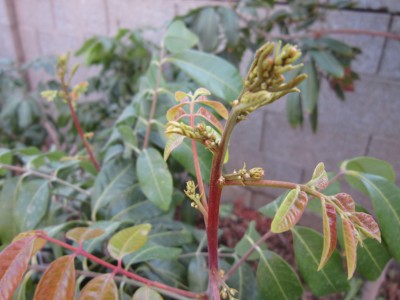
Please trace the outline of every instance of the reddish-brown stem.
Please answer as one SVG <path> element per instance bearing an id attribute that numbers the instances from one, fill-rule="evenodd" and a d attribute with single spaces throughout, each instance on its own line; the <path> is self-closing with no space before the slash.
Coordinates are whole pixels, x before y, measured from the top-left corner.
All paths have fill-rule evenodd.
<path id="1" fill-rule="evenodd" d="M 162 61 L 164 54 L 164 46 L 162 42 L 160 52 L 160 59 L 158 63 L 158 69 L 156 81 L 156 85 L 154 89 L 153 94 L 152 102 L 146 127 L 146 132 L 144 138 L 143 145 L 143 149 L 145 149 L 148 147 L 150 136 L 151 131 L 152 121 L 153 120 L 156 108 L 158 99 L 158 91 L 160 84 L 162 72 Z"/>
<path id="2" fill-rule="evenodd" d="M 157 288 L 171 292 L 176 294 L 195 299 L 206 299 L 206 296 L 203 294 L 194 293 L 176 288 L 168 286 L 164 284 L 150 280 L 130 272 L 122 268 L 120 264 L 116 266 L 105 261 L 89 253 L 78 247 L 78 248 L 48 236 L 45 234 L 38 234 L 39 237 L 51 242 L 71 251 L 76 255 L 80 255 L 85 257 L 96 263 L 105 267 L 111 270 L 115 274 L 120 274 L 149 286 L 153 286 Z"/>
<path id="3" fill-rule="evenodd" d="M 86 138 L 83 130 L 80 124 L 78 117 L 77 117 L 75 109 L 74 109 L 72 101 L 68 95 L 67 97 L 67 101 L 70 112 L 74 123 L 80 137 L 89 156 L 91 161 L 98 172 L 100 171 L 100 166 L 94 155 L 90 145 Z"/>

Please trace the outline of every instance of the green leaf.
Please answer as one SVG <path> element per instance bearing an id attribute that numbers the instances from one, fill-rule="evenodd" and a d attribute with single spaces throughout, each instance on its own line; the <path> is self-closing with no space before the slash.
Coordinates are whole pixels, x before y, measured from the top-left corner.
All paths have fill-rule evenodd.
<path id="1" fill-rule="evenodd" d="M 159 293 L 151 289 L 147 286 L 142 286 L 144 287 L 140 287 L 134 294 L 132 300 L 163 300 L 163 299 Z"/>
<path id="2" fill-rule="evenodd" d="M 307 79 L 302 82 L 300 86 L 301 91 L 302 105 L 304 112 L 311 113 L 315 108 L 318 100 L 319 94 L 319 80 L 316 68 L 313 60 L 306 63 L 301 72 L 307 74 Z"/>
<path id="3" fill-rule="evenodd" d="M 118 128 L 118 131 L 120 134 L 126 147 L 127 147 L 137 152 L 140 152 L 138 148 L 138 143 L 136 135 L 134 135 L 132 128 L 126 125 L 120 125 L 116 128 Z"/>
<path id="4" fill-rule="evenodd" d="M 19 231 L 18 228 L 18 219 L 14 216 L 16 207 L 17 197 L 16 197 L 19 191 L 21 185 L 22 179 L 21 177 L 15 177 L 4 180 L 3 185 L 0 196 L 0 239 L 2 244 L 8 244 Z"/>
<path id="5" fill-rule="evenodd" d="M 97 228 L 81 227 L 77 227 L 70 230 L 66 233 L 66 237 L 78 243 L 81 243 L 88 240 L 96 238 L 104 234 L 104 230 Z"/>
<path id="6" fill-rule="evenodd" d="M 193 50 L 187 50 L 187 51 L 170 56 L 166 60 L 174 64 L 184 72 L 199 85 L 205 87 L 218 97 L 230 102 L 237 98 L 242 88 L 242 79 L 237 69 L 228 62 L 214 55 L 208 54 Z"/>
<path id="7" fill-rule="evenodd" d="M 343 78 L 344 76 L 344 69 L 340 62 L 330 53 L 325 51 L 309 51 L 310 54 L 314 59 L 319 67 L 324 71 L 330 75 L 337 78 Z"/>
<path id="8" fill-rule="evenodd" d="M 204 257 L 202 256 L 195 256 L 190 260 L 188 268 L 188 276 L 189 290 L 195 292 L 199 292 L 197 293 L 203 292 L 207 290 L 208 280 L 208 270 L 206 261 Z"/>
<path id="9" fill-rule="evenodd" d="M 151 224 L 142 224 L 126 228 L 120 231 L 113 235 L 108 244 L 107 248 L 109 252 L 112 257 L 118 260 L 122 258 L 126 255 L 134 252 L 138 250 L 146 244 L 147 240 L 147 236 L 151 228 Z"/>
<path id="10" fill-rule="evenodd" d="M 294 242 L 294 249 L 296 261 L 300 272 L 305 281 L 313 293 L 317 296 L 321 296 L 344 291 L 349 290 L 349 285 L 344 272 L 341 259 L 339 253 L 335 250 L 330 259 L 322 270 L 317 271 L 322 251 L 323 239 L 321 235 L 312 229 L 301 227 L 294 227 L 292 231 Z"/>
<path id="11" fill-rule="evenodd" d="M 132 163 L 125 161 L 111 161 L 102 167 L 102 169 L 95 181 L 91 200 L 92 212 L 92 219 L 96 220 L 96 214 L 100 208 L 104 207 L 109 204 L 114 200 L 122 198 L 126 198 L 131 196 L 125 192 L 129 190 L 136 180 L 135 172 L 135 168 Z"/>
<path id="12" fill-rule="evenodd" d="M 396 260 L 400 262 L 400 249 L 398 245 L 400 245 L 400 198 L 400 188 L 396 186 L 391 182 L 382 177 L 370 174 L 360 173 L 352 171 L 347 171 L 346 174 L 361 180 L 371 199 L 376 216 L 379 224 L 383 239 L 386 243 L 390 252 Z"/>
<path id="13" fill-rule="evenodd" d="M 266 205 L 260 208 L 259 211 L 260 212 L 264 215 L 273 219 L 281 204 L 287 196 L 289 192 L 286 192 L 284 193 L 274 200 Z"/>
<path id="14" fill-rule="evenodd" d="M 239 19 L 237 15 L 233 9 L 225 7 L 220 6 L 217 10 L 221 20 L 222 28 L 224 32 L 227 39 L 227 43 L 228 47 L 232 47 L 236 46 L 239 40 L 239 34 L 240 30 L 239 25 Z"/>
<path id="15" fill-rule="evenodd" d="M 260 259 L 256 276 L 258 289 L 263 297 L 263 299 L 284 299 L 288 300 L 293 299 L 299 299 L 303 293 L 303 289 L 300 281 L 297 275 L 285 260 L 273 252 L 269 251 L 262 251 L 257 249 L 260 255 Z"/>
<path id="16" fill-rule="evenodd" d="M 119 213 L 112 217 L 112 221 L 121 221 L 125 220 L 134 221 L 135 223 L 139 223 L 157 218 L 166 213 L 160 209 L 156 206 L 149 200 L 144 200 L 146 201 L 141 201 L 132 205 L 121 211 Z"/>
<path id="17" fill-rule="evenodd" d="M 154 149 L 150 148 L 144 150 L 139 156 L 137 162 L 137 168 L 136 168 L 140 185 L 147 198 L 162 210 L 167 211 L 171 205 L 172 199 L 173 186 L 172 177 L 170 172 L 160 153 Z"/>
<path id="18" fill-rule="evenodd" d="M 113 278 L 114 276 L 110 274 L 104 274 L 94 278 L 87 283 L 84 287 L 79 296 L 78 300 L 91 300 L 95 299 L 102 300 L 118 300 L 118 291 L 117 287 Z"/>
<path id="19" fill-rule="evenodd" d="M 246 232 L 240 241 L 236 244 L 235 249 L 235 253 L 240 257 L 244 255 L 260 238 L 260 236 L 255 227 L 255 221 L 251 221 L 249 225 Z M 259 258 L 259 254 L 257 252 L 253 252 L 247 259 L 250 260 L 254 260 Z M 265 244 L 263 244 L 259 247 L 264 250 L 266 248 Z"/>
<path id="20" fill-rule="evenodd" d="M 31 107 L 28 101 L 30 100 L 23 100 L 25 101 L 21 101 L 21 103 L 18 108 L 18 126 L 22 129 L 26 128 L 28 125 L 32 124 L 33 118 Z"/>
<path id="21" fill-rule="evenodd" d="M 84 242 L 83 245 L 83 249 L 88 252 L 90 253 L 101 246 L 103 241 L 109 236 L 116 231 L 121 224 L 120 222 L 102 221 L 92 223 L 88 228 L 93 229 L 99 229 L 104 231 L 105 232 L 101 235 L 93 239 Z"/>
<path id="22" fill-rule="evenodd" d="M 167 49 L 172 53 L 176 53 L 184 51 L 192 47 L 198 43 L 198 37 L 185 26 L 184 22 L 178 19 L 173 22 L 168 28 L 167 32 L 164 38 L 164 43 Z"/>
<path id="23" fill-rule="evenodd" d="M 138 263 L 156 259 L 169 260 L 177 259 L 180 254 L 182 253 L 182 249 L 173 247 L 165 247 L 158 244 L 152 243 L 148 243 L 140 249 L 131 254 L 125 256 L 123 260 L 125 267 Z M 148 238 L 149 242 L 151 240 Z"/>
<path id="24" fill-rule="evenodd" d="M 322 37 L 324 38 L 321 38 L 317 41 L 321 42 L 331 49 L 333 51 L 339 54 L 346 56 L 351 56 L 353 53 L 353 51 L 351 47 L 339 40 L 326 37 Z"/>
<path id="25" fill-rule="evenodd" d="M 367 239 L 363 241 L 363 247 L 357 247 L 357 272 L 366 279 L 370 281 L 374 281 L 378 279 L 391 257 L 387 249 L 384 244 L 372 239 Z"/>
<path id="26" fill-rule="evenodd" d="M 15 218 L 18 220 L 20 231 L 26 231 L 31 229 L 35 229 L 36 227 L 44 217 L 48 209 L 50 198 L 49 183 L 45 180 L 32 180 L 23 183 L 21 187 L 21 191 L 18 195 L 18 198 L 15 211 L 14 210 Z"/>
<path id="27" fill-rule="evenodd" d="M 344 161 L 341 165 L 341 170 L 347 170 L 376 175 L 386 178 L 390 182 L 394 183 L 396 179 L 396 174 L 394 170 L 392 165 L 385 161 L 374 158 L 373 157 L 361 156 L 353 159 Z M 345 175 L 345 180 L 354 188 L 368 195 L 368 192 L 361 181 L 357 177 Z"/>
<path id="28" fill-rule="evenodd" d="M 238 292 L 235 298 L 242 299 L 253 299 L 257 291 L 256 284 L 256 280 L 254 272 L 251 268 L 247 263 L 243 263 L 231 277 L 227 281 L 228 287 L 235 288 Z M 230 269 L 227 266 L 225 269 L 226 270 Z M 221 267 L 225 267 L 222 264 Z"/>
<path id="29" fill-rule="evenodd" d="M 275 215 L 271 225 L 271 231 L 275 233 L 279 233 L 284 232 L 288 230 L 294 226 L 299 220 L 303 213 L 308 202 L 308 198 L 306 193 L 302 191 L 301 192 L 299 186 L 295 189 L 291 190 L 283 201 Z"/>
<path id="30" fill-rule="evenodd" d="M 213 7 L 208 7 L 201 9 L 199 13 L 195 17 L 192 26 L 192 30 L 199 36 L 200 40 L 201 48 L 206 52 L 211 52 L 217 47 L 218 43 L 218 34 L 219 30 L 218 25 L 218 15 Z"/>
<path id="31" fill-rule="evenodd" d="M 8 164 L 8 165 L 12 163 L 12 151 L 9 150 L 4 148 L 0 148 L 0 176 L 3 175 L 5 175 L 7 172 L 7 170 L 3 168 L 1 168 L 1 164 Z"/>
<path id="32" fill-rule="evenodd" d="M 286 111 L 288 120 L 290 125 L 294 128 L 295 128 L 303 123 L 303 117 L 301 101 L 300 93 L 289 93 L 286 97 Z"/>

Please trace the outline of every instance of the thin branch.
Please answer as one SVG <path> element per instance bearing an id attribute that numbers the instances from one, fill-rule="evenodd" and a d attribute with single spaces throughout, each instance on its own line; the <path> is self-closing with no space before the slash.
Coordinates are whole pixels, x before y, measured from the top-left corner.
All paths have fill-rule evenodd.
<path id="1" fill-rule="evenodd" d="M 13 171 L 24 173 L 26 173 L 49 180 L 50 181 L 54 181 L 61 184 L 69 187 L 75 190 L 88 196 L 90 196 L 89 192 L 81 188 L 61 179 L 55 176 L 50 174 L 44 173 L 34 170 L 16 166 L 4 164 L 0 164 L 0 168 L 2 168 Z"/>
<path id="2" fill-rule="evenodd" d="M 263 235 L 256 243 L 252 244 L 251 248 L 237 261 L 225 275 L 224 278 L 225 281 L 229 279 L 229 277 L 233 275 L 235 272 L 247 259 L 259 246 L 269 238 L 271 237 L 273 233 L 270 231 L 269 231 Z"/>
<path id="3" fill-rule="evenodd" d="M 190 298 L 199 299 L 206 299 L 206 295 L 204 293 L 200 294 L 176 288 L 154 281 L 153 281 L 130 272 L 124 269 L 120 266 L 116 266 L 105 261 L 85 251 L 81 248 L 78 248 L 48 236 L 45 234 L 39 233 L 38 236 L 39 237 L 62 247 L 71 251 L 76 255 L 80 255 L 85 257 L 97 264 L 101 265 L 111 270 L 116 274 L 120 274 L 129 278 L 137 281 L 149 286 L 153 287 L 183 296 Z"/>
<path id="4" fill-rule="evenodd" d="M 162 62 L 164 55 L 164 44 L 162 43 L 161 42 L 160 57 L 158 64 L 158 69 L 156 81 L 156 85 L 154 89 L 151 108 L 150 111 L 146 128 L 146 131 L 143 144 L 143 149 L 146 149 L 148 146 L 150 137 L 152 121 L 153 120 L 157 104 L 159 91 L 160 82 L 161 82 L 162 71 L 162 67 L 163 63 Z"/>

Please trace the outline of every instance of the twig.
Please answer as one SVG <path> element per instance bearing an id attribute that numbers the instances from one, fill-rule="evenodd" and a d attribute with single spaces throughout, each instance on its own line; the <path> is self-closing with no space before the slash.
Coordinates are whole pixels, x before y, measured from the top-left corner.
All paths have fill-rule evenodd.
<path id="1" fill-rule="evenodd" d="M 151 130 L 152 120 L 154 117 L 155 112 L 158 99 L 160 80 L 161 82 L 162 70 L 162 60 L 164 56 L 164 45 L 165 44 L 161 43 L 160 55 L 160 59 L 158 63 L 158 70 L 156 82 L 156 85 L 154 89 L 151 108 L 150 111 L 146 128 L 146 131 L 143 144 L 143 149 L 145 149 L 148 147 L 150 136 Z"/>
<path id="2" fill-rule="evenodd" d="M 90 194 L 89 192 L 81 188 L 61 179 L 53 175 L 48 174 L 44 173 L 34 170 L 16 166 L 4 164 L 0 164 L 0 168 L 2 168 L 13 171 L 31 174 L 48 180 L 57 182 L 61 184 L 69 187 L 86 195 L 89 196 Z"/>
<path id="3" fill-rule="evenodd" d="M 225 275 L 224 278 L 225 281 L 229 279 L 230 276 L 234 274 L 234 273 L 247 259 L 259 246 L 269 238 L 271 237 L 273 233 L 270 231 L 269 231 L 263 235 L 256 243 L 252 244 L 251 248 L 237 261 Z"/>

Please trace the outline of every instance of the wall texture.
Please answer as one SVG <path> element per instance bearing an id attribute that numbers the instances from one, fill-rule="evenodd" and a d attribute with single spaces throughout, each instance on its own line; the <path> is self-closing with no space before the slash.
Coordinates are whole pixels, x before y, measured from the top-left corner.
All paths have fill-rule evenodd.
<path id="1" fill-rule="evenodd" d="M 244 159 L 250 168 L 261 163 L 265 170 L 268 178 L 300 182 L 308 180 L 317 162 L 324 161 L 328 170 L 337 171 L 339 162 L 345 159 L 361 155 L 368 155 L 387 160 L 392 163 L 400 176 L 400 41 L 391 40 L 378 36 L 337 36 L 353 45 L 363 49 L 355 69 L 361 74 L 361 80 L 357 82 L 355 92 L 348 94 L 345 102 L 336 99 L 328 84 L 323 83 L 320 101 L 320 116 L 318 134 L 312 134 L 307 123 L 303 128 L 291 129 L 286 120 L 284 101 L 274 104 L 269 108 L 257 113 L 238 126 L 232 142 L 231 161 L 226 168 L 230 171 L 241 167 Z M 32 60 L 41 56 L 76 50 L 84 40 L 94 34 L 111 35 L 120 27 L 140 27 L 149 26 L 157 28 L 166 24 L 174 15 L 181 14 L 197 6 L 209 4 L 224 4 L 224 1 L 182 0 L 155 0 L 149 1 L 131 0 L 0 0 L 0 58 L 10 58 L 20 62 Z M 340 28 L 348 28 L 400 33 L 400 0 L 360 0 L 357 10 L 330 13 L 324 26 L 331 29 Z M 259 207 L 278 195 L 280 191 L 237 188 L 224 190 L 224 196 L 227 201 L 243 198 L 247 204 Z M 33 83 L 37 80 L 39 75 L 31 74 L 30 78 Z M 156 40 L 159 35 L 156 31 L 152 37 Z M 361 200 L 362 195 L 356 194 Z"/>

